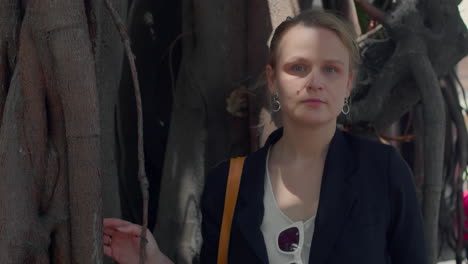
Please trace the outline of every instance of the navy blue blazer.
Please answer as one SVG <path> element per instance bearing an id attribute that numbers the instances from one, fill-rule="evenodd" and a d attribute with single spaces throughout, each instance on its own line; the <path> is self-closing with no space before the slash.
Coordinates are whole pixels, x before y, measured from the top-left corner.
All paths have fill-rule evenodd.
<path id="1" fill-rule="evenodd" d="M 393 147 L 352 136 L 337 129 L 330 144 L 325 164 L 315 226 L 310 253 L 309 264 L 354 264 L 382 264 L 386 263 L 405 264 L 427 264 L 421 212 L 415 193 L 415 188 L 409 167 Z M 249 156 L 245 161 L 238 198 L 232 225 L 228 257 L 229 264 L 268 263 L 268 258 L 265 243 L 260 227 L 263 220 L 264 209 L 263 202 L 266 159 L 268 148 L 282 137 L 282 129 L 278 129 L 270 135 L 264 147 Z M 225 161 L 210 171 L 207 177 L 202 198 L 202 232 L 203 242 L 200 254 L 200 264 L 212 264 L 216 263 L 220 229 L 223 211 L 229 163 Z"/>

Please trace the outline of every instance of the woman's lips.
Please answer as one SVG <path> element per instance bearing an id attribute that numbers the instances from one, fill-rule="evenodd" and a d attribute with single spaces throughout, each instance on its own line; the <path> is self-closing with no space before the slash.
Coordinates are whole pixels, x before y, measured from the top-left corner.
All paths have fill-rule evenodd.
<path id="1" fill-rule="evenodd" d="M 306 104 L 311 106 L 315 106 L 320 105 L 325 103 L 325 102 L 319 99 L 315 98 L 310 98 L 312 99 L 303 100 L 302 102 Z"/>

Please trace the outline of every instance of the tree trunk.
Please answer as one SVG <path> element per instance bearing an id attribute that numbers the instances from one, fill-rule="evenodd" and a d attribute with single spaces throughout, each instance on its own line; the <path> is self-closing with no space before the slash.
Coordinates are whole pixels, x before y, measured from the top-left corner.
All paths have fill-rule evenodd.
<path id="1" fill-rule="evenodd" d="M 102 190 L 101 179 L 106 180 L 106 215 L 118 216 L 120 211 L 118 199 L 113 125 L 118 78 L 122 53 L 120 43 L 114 44 L 117 34 L 109 33 L 113 21 L 104 21 L 108 16 L 101 17 L 104 10 L 96 2 L 72 1 L 25 1 L 21 7 L 19 1 L 3 0 L 0 11 L 0 118 L 0 227 L 0 263 L 102 263 Z M 126 2 L 117 1 L 122 7 L 126 8 Z M 101 154 L 107 156 L 101 164 Z M 106 44 L 112 48 L 101 49 Z M 108 67 L 114 62 L 117 67 Z"/>
<path id="2" fill-rule="evenodd" d="M 161 191 L 158 218 L 155 229 L 156 235 L 160 242 L 162 250 L 178 263 L 191 263 L 201 247 L 199 200 L 203 185 L 205 172 L 221 160 L 229 157 L 232 135 L 238 132 L 229 130 L 229 118 L 226 110 L 225 101 L 230 92 L 240 86 L 240 82 L 245 76 L 246 66 L 245 3 L 241 1 L 183 1 L 183 57 L 176 88 L 164 169 L 164 175 L 161 183 L 164 187 Z M 248 137 L 243 140 L 248 141 Z"/>
<path id="3" fill-rule="evenodd" d="M 99 103 L 101 136 L 100 139 L 101 144 L 100 151 L 102 171 L 102 187 L 103 215 L 106 217 L 121 217 L 121 212 L 117 158 L 117 138 L 116 127 L 117 107 L 119 86 L 121 79 L 123 56 L 123 47 L 121 42 L 119 33 L 113 22 L 110 14 L 104 7 L 99 5 L 100 1 L 91 1 L 98 6 L 94 9 L 95 24 L 96 30 L 94 42 L 95 52 L 95 60 Z M 112 4 L 122 18 L 127 18 L 127 0 L 111 0 Z M 130 85 L 127 89 L 133 91 Z"/>

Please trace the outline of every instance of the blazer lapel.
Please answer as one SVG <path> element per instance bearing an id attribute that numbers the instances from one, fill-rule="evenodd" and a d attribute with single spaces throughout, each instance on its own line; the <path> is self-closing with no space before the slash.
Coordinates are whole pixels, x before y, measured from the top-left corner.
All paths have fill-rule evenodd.
<path id="1" fill-rule="evenodd" d="M 237 225 L 249 246 L 255 253 L 259 260 L 259 263 L 268 264 L 268 258 L 263 235 L 260 228 L 263 219 L 264 211 L 263 199 L 264 193 L 264 182 L 265 166 L 267 149 L 263 148 L 248 158 L 245 162 L 238 199 L 238 202 L 234 217 L 234 221 L 236 221 Z"/>
<path id="2" fill-rule="evenodd" d="M 340 234 L 348 215 L 350 212 L 356 197 L 352 179 L 356 175 L 357 162 L 352 158 L 357 156 L 353 154 L 350 144 L 346 139 L 344 134 L 338 128 L 330 145 L 325 164 L 321 188 L 319 204 L 312 243 L 310 252 L 309 263 L 319 264 L 326 263 L 327 258 L 332 252 L 333 247 Z"/>
<path id="3" fill-rule="evenodd" d="M 239 194 L 234 219 L 237 225 L 248 244 L 253 250 L 261 263 L 268 264 L 268 257 L 263 235 L 260 228 L 263 220 L 264 212 L 264 204 L 263 204 L 266 161 L 267 152 L 269 147 L 281 138 L 282 134 L 282 127 L 272 133 L 263 147 L 247 158 L 245 162 L 241 181 Z"/>

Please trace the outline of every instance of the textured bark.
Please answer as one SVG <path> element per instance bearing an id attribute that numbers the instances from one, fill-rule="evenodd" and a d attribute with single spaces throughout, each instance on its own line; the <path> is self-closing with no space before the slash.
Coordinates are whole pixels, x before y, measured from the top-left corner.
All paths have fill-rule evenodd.
<path id="1" fill-rule="evenodd" d="M 422 53 L 410 58 L 413 71 L 422 98 L 424 125 L 425 129 L 424 142 L 424 160 L 433 162 L 425 162 L 425 170 L 423 192 L 424 198 L 422 208 L 424 219 L 424 228 L 428 249 L 428 257 L 429 263 L 437 263 L 438 229 L 439 209 L 442 186 L 442 174 L 444 146 L 443 142 L 445 137 L 445 108 L 437 77 L 426 54 Z"/>
<path id="2" fill-rule="evenodd" d="M 461 18 L 456 3 L 446 1 L 437 3 L 437 8 L 433 9 L 425 4 L 418 5 L 416 0 L 404 1 L 393 11 L 387 15 L 384 25 L 389 38 L 385 40 L 375 41 L 367 40 L 363 48 L 364 63 L 360 69 L 362 77 L 353 89 L 352 99 L 353 105 L 351 110 L 352 124 L 372 123 L 378 123 L 385 119 L 384 124 L 391 124 L 403 116 L 414 102 L 420 102 L 420 94 L 417 99 L 411 95 L 411 100 L 404 98 L 404 107 L 393 108 L 383 106 L 402 106 L 400 97 L 387 95 L 392 94 L 409 94 L 414 95 L 414 91 L 408 93 L 407 89 L 417 90 L 415 86 L 402 85 L 409 79 L 410 83 L 412 77 L 408 75 L 408 71 L 401 71 L 407 67 L 410 54 L 418 51 L 419 47 L 412 43 L 402 48 L 402 42 L 417 32 L 428 48 L 427 55 L 438 78 L 447 74 L 456 63 L 468 53 L 468 36 L 466 27 Z M 426 10 L 436 10 L 430 12 L 439 12 L 442 20 L 436 20 L 435 16 L 430 15 Z M 418 23 L 412 23 L 412 17 L 418 17 Z M 396 59 L 381 60 L 389 56 Z M 344 123 L 344 118 L 339 120 Z M 441 30 L 440 25 L 444 26 Z"/>
<path id="3" fill-rule="evenodd" d="M 191 263 L 198 252 L 201 245 L 200 223 L 201 219 L 199 212 L 199 196 L 201 192 L 205 170 L 205 145 L 207 138 L 205 109 L 197 85 L 188 81 L 193 78 L 191 68 L 188 64 L 183 62 L 178 83 L 176 97 L 180 93 L 189 94 L 189 102 L 180 101 L 181 106 L 175 105 L 173 111 L 163 176 L 161 184 L 165 188 L 161 188 L 158 218 L 154 229 L 156 238 L 160 243 L 161 250 L 177 263 Z M 187 129 L 190 129 L 190 137 L 187 137 Z M 184 76 L 187 81 L 183 81 Z"/>
<path id="4" fill-rule="evenodd" d="M 35 23 L 31 23 L 32 30 L 36 44 L 40 48 L 41 62 L 46 80 L 48 93 L 57 94 L 60 98 L 65 126 L 65 134 L 67 150 L 66 162 L 68 167 L 67 176 L 69 181 L 70 215 L 72 254 L 72 263 L 99 263 L 102 259 L 102 254 L 99 248 L 102 239 L 101 232 L 101 180 L 99 172 L 100 159 L 99 152 L 99 138 L 100 134 L 98 104 L 94 60 L 91 43 L 89 37 L 76 38 L 77 35 L 89 36 L 85 13 L 84 4 L 78 1 L 63 1 L 59 3 L 30 1 L 27 10 Z M 82 234 L 91 234 L 86 236 Z"/>
<path id="5" fill-rule="evenodd" d="M 117 136 L 116 129 L 117 105 L 119 92 L 119 85 L 121 80 L 123 56 L 123 49 L 118 30 L 115 26 L 108 11 L 99 5 L 92 10 L 96 10 L 95 18 L 95 24 L 97 29 L 96 36 L 100 39 L 94 39 L 95 47 L 95 60 L 98 92 L 100 115 L 101 139 L 101 149 L 102 183 L 103 215 L 106 217 L 121 217 L 121 211 L 117 158 Z M 127 0 L 113 0 L 111 3 L 122 18 L 127 18 L 127 11 Z M 131 87 L 125 87 L 129 90 L 132 91 Z M 96 3 L 102 1 L 90 1 Z"/>
<path id="6" fill-rule="evenodd" d="M 20 2 L 17 0 L 0 0 L 0 6 L 2 7 L 0 10 L 0 127 L 7 95 L 13 71 L 15 66 L 18 49 L 18 36 L 20 20 Z"/>
<path id="7" fill-rule="evenodd" d="M 123 54 L 119 34 L 101 1 L 21 1 L 2 0 L 0 14 L 0 187 L 0 263 L 102 263 L 101 242 L 101 231 L 102 215 L 118 217 L 120 212 L 116 158 L 116 107 Z M 126 18 L 127 0 L 116 0 L 112 2 L 122 16 Z M 104 182 L 101 186 L 101 174 Z"/>
<path id="8" fill-rule="evenodd" d="M 175 94 L 163 179 L 161 185 L 165 187 L 161 190 L 158 219 L 155 229 L 156 235 L 160 238 L 162 250 L 178 263 L 191 263 L 201 245 L 199 205 L 199 197 L 201 193 L 206 170 L 229 156 L 231 148 L 231 134 L 237 131 L 229 131 L 228 115 L 226 111 L 225 100 L 232 90 L 239 87 L 239 81 L 245 78 L 246 64 L 246 27 L 245 23 L 246 3 L 241 1 L 184 1 L 183 12 L 183 33 L 188 35 L 182 39 L 183 47 L 183 59 Z M 190 130 L 190 138 L 186 135 Z"/>
<path id="9" fill-rule="evenodd" d="M 85 6 L 81 1 L 41 1 L 31 0 L 24 4 L 25 12 L 21 26 L 19 53 L 8 65 L 15 67 L 6 99 L 0 134 L 0 173 L 2 180 L 0 195 L 0 238 L 0 263 L 102 263 L 101 242 L 101 226 L 102 218 L 99 143 L 100 129 L 95 70 Z M 20 10 L 17 4 L 14 14 Z"/>

